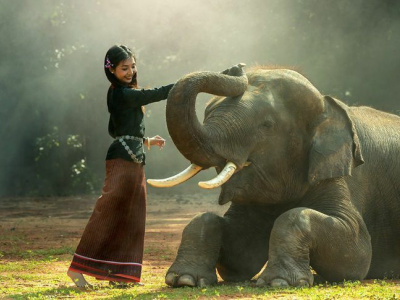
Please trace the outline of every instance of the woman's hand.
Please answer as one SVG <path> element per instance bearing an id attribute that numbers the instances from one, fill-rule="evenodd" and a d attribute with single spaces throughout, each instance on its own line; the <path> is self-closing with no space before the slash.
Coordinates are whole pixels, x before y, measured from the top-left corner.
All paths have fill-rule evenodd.
<path id="1" fill-rule="evenodd" d="M 155 145 L 159 147 L 161 151 L 161 149 L 165 146 L 165 139 L 158 135 L 155 136 L 150 138 L 146 138 L 145 145 L 147 145 L 148 149 L 150 149 L 150 146 L 155 146 Z M 148 144 L 149 143 L 151 144 Z"/>

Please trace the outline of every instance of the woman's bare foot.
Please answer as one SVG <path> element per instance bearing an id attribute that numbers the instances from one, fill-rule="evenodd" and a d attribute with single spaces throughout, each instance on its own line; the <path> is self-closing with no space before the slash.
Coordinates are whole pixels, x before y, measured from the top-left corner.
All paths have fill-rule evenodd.
<path id="1" fill-rule="evenodd" d="M 70 270 L 68 270 L 67 274 L 72 280 L 76 285 L 78 287 L 87 287 L 91 288 L 92 286 L 85 280 L 84 276 L 80 273 L 75 272 Z"/>

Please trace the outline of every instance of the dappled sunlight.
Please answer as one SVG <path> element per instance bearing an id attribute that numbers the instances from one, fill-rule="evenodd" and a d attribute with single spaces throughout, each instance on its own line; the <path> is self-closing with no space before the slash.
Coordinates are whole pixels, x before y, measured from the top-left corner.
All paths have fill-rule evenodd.
<path id="1" fill-rule="evenodd" d="M 0 49 L 2 64 L 0 73 L 2 108 L 0 112 L 2 122 L 1 141 L 13 141 L 0 148 L 0 195 L 57 195 L 91 193 L 100 194 L 104 176 L 104 157 L 111 140 L 107 135 L 108 115 L 105 103 L 105 95 L 108 85 L 102 68 L 105 52 L 114 43 L 128 44 L 136 54 L 139 73 L 139 87 L 151 87 L 173 83 L 186 74 L 203 70 L 220 72 L 240 62 L 246 63 L 248 69 L 258 65 L 293 67 L 300 70 L 322 91 L 352 104 L 369 105 L 389 111 L 399 111 L 398 98 L 400 94 L 398 52 L 400 42 L 399 1 L 370 0 L 365 2 L 342 0 L 325 2 L 308 0 L 304 1 L 260 0 L 246 1 L 126 0 L 106 1 L 1 1 L 0 16 L 5 25 L 1 38 L 8 44 Z M 165 103 L 155 103 L 146 108 L 146 133 L 159 134 L 167 139 L 164 151 L 147 151 L 146 178 L 166 178 L 186 168 L 188 164 L 173 144 L 165 124 Z M 196 179 L 172 189 L 178 194 L 198 189 Z M 202 94 L 196 110 L 201 120 L 208 96 Z M 200 173 L 216 174 L 214 170 L 207 170 Z M 203 174 L 194 177 L 203 180 Z M 24 69 L 22 73 L 16 62 Z M 90 30 L 90 39 L 85 29 Z"/>
<path id="2" fill-rule="evenodd" d="M 0 79 L 0 139 L 3 143 L 0 149 L 0 298 L 13 299 L 71 298 L 76 299 L 305 299 L 400 299 L 400 282 L 395 280 L 373 280 L 316 285 L 311 288 L 282 290 L 256 287 L 253 281 L 238 283 L 219 283 L 214 287 L 173 289 L 165 284 L 165 274 L 175 259 L 184 228 L 196 215 L 208 212 L 223 216 L 231 204 L 218 205 L 221 188 L 202 190 L 197 183 L 216 177 L 216 168 L 203 169 L 196 176 L 177 186 L 161 189 L 147 185 L 147 202 L 143 270 L 144 287 L 130 287 L 125 290 L 109 287 L 108 282 L 89 279 L 95 288 L 87 290 L 76 288 L 66 273 L 74 253 L 103 188 L 107 148 L 114 140 L 108 133 L 107 91 L 110 84 L 104 75 L 104 55 L 113 44 L 125 44 L 135 52 L 139 88 L 157 87 L 175 83 L 188 74 L 200 71 L 220 72 L 242 62 L 246 64 L 245 71 L 252 78 L 250 70 L 258 66 L 299 70 L 324 95 L 330 95 L 351 106 L 367 106 L 399 115 L 400 75 L 400 1 L 392 0 L 349 1 L 287 0 L 206 0 L 198 1 L 176 0 L 53 1 L 43 0 L 0 1 L 1 32 L 2 36 Z M 147 105 L 144 115 L 147 136 L 161 135 L 167 141 L 162 151 L 146 149 L 145 178 L 166 178 L 178 173 L 192 163 L 177 150 L 166 122 L 167 104 L 171 99 Z M 246 172 L 234 174 L 223 190 L 235 196 L 241 195 L 243 189 L 233 189 L 243 184 L 258 192 L 256 175 L 245 182 L 240 176 Z M 204 151 L 204 159 L 214 150 L 222 160 L 223 147 L 234 153 L 234 148 L 223 144 L 226 140 L 222 128 L 215 128 L 216 139 Z M 196 99 L 193 116 L 202 124 L 206 104 L 212 96 L 201 92 Z M 268 117 L 263 127 L 251 129 L 255 139 L 267 128 L 278 131 L 285 126 L 271 126 Z M 291 142 L 285 146 L 310 148 L 290 132 Z M 248 155 L 272 153 L 253 145 Z M 260 92 L 249 87 L 248 92 L 263 101 Z M 278 108 L 277 94 L 271 92 L 271 102 Z M 272 91 L 269 81 L 264 81 L 263 89 Z M 296 162 L 295 166 L 311 161 L 309 155 L 303 161 Z M 305 127 L 310 133 L 314 122 L 308 122 Z M 260 161 L 257 157 L 252 163 L 257 169 Z M 286 194 L 291 194 L 290 185 L 285 185 Z M 286 119 L 284 115 L 276 114 L 277 119 Z M 281 154 L 287 150 L 274 147 Z M 193 145 L 179 135 L 182 142 Z M 252 145 L 239 140 L 238 144 Z M 357 172 L 353 172 L 352 178 L 357 178 Z"/>

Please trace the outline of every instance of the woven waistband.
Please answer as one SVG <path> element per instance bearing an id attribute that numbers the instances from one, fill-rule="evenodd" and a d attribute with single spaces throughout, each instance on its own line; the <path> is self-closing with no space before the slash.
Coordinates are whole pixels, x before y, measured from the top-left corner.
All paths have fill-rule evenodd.
<path id="1" fill-rule="evenodd" d="M 143 158 L 139 159 L 136 156 L 130 148 L 125 141 L 126 140 L 135 140 L 140 142 L 143 143 L 143 138 L 141 138 L 133 136 L 127 135 L 123 135 L 125 136 L 118 136 L 114 139 L 117 140 L 118 140 L 125 149 L 135 163 L 141 163 L 143 162 Z M 143 144 L 142 145 L 143 147 Z"/>

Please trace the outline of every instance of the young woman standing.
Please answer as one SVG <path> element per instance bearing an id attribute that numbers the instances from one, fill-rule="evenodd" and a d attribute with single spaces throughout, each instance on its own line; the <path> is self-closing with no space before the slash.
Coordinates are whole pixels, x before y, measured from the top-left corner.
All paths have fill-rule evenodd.
<path id="1" fill-rule="evenodd" d="M 78 287 L 90 286 L 82 274 L 88 275 L 100 280 L 107 280 L 111 283 L 139 283 L 141 279 L 146 211 L 146 188 L 144 168 L 145 161 L 144 146 L 148 148 L 155 145 L 161 148 L 165 145 L 165 140 L 158 135 L 151 138 L 144 138 L 145 132 L 143 106 L 155 102 L 166 99 L 173 84 L 152 89 L 138 89 L 136 59 L 132 51 L 124 45 L 115 45 L 109 49 L 105 57 L 104 64 L 105 73 L 111 84 L 107 94 L 107 103 L 110 116 L 108 129 L 109 133 L 114 139 L 108 150 L 106 158 L 106 175 L 102 193 L 96 203 L 94 210 L 84 231 L 69 268 L 67 274 Z"/>

